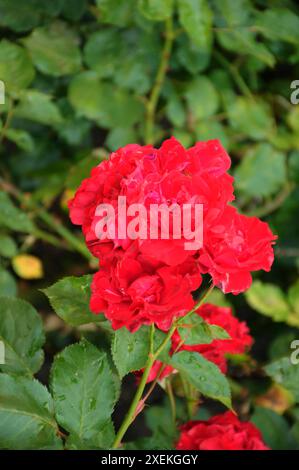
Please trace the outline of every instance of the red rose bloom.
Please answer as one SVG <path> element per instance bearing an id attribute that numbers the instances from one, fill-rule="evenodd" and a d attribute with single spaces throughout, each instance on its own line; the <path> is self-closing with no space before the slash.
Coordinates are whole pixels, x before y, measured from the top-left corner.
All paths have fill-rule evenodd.
<path id="1" fill-rule="evenodd" d="M 233 199 L 233 179 L 227 172 L 230 166 L 230 158 L 217 139 L 198 143 L 187 151 L 175 138 L 164 141 L 159 150 L 151 146 L 128 145 L 111 154 L 108 160 L 101 163 L 92 170 L 90 177 L 84 180 L 69 204 L 71 221 L 75 224 L 81 225 L 88 248 L 100 261 L 101 270 L 94 277 L 92 287 L 91 310 L 96 313 L 104 313 L 115 329 L 124 326 L 133 331 L 142 325 L 154 323 L 162 329 L 167 329 L 174 318 L 186 314 L 193 307 L 192 292 L 201 284 L 201 274 L 211 274 L 214 283 L 225 292 L 240 293 L 251 285 L 251 271 L 262 269 L 268 271 L 273 261 L 272 245 L 275 238 L 266 223 L 238 214 L 236 209 L 228 205 Z M 150 236 L 152 204 L 172 209 L 169 214 L 169 238 L 160 236 L 165 225 L 159 216 L 157 223 L 157 237 Z M 141 205 L 144 211 L 140 225 L 146 220 L 145 236 L 133 237 L 127 233 L 136 216 L 126 212 L 133 204 Z M 191 209 L 189 228 L 180 226 L 175 236 L 173 230 L 178 216 L 173 206 L 183 215 L 185 206 L 195 209 L 199 203 L 202 208 L 202 220 L 198 221 Z M 187 249 L 186 245 L 195 228 L 203 228 L 203 245 Z M 98 235 L 98 226 L 106 218 L 114 227 L 107 239 Z M 113 209 L 111 214 L 105 216 L 96 210 L 104 204 Z M 224 368 L 222 356 L 215 360 L 217 354 L 213 348 L 213 359 Z M 121 209 L 118 197 L 125 197 L 125 206 Z M 122 223 L 124 231 L 119 234 L 119 227 Z"/>
<path id="2" fill-rule="evenodd" d="M 223 414 L 215 416 L 206 421 L 190 421 L 181 427 L 181 435 L 176 445 L 176 449 L 181 450 L 270 450 L 263 441 L 260 431 L 250 422 L 242 422 L 230 411 Z"/>
<path id="3" fill-rule="evenodd" d="M 214 283 L 222 289 L 224 293 L 230 293 L 237 294 L 249 288 L 252 281 L 250 271 L 262 270 L 269 271 L 273 262 L 274 255 L 272 246 L 276 237 L 272 233 L 267 223 L 261 221 L 255 217 L 247 217 L 237 213 L 236 209 L 228 205 L 215 226 L 209 228 L 206 238 L 206 242 L 199 258 L 202 273 L 207 272 L 212 276 Z"/>
<path id="4" fill-rule="evenodd" d="M 99 240 L 96 234 L 96 224 L 102 217 L 95 214 L 97 207 L 101 204 L 110 204 L 116 211 L 116 224 L 118 228 L 118 196 L 125 196 L 127 206 L 136 203 L 143 204 L 148 212 L 151 204 L 166 204 L 168 207 L 175 203 L 180 207 L 184 204 L 203 204 L 203 226 L 205 231 L 212 225 L 222 213 L 227 203 L 234 199 L 232 182 L 233 178 L 226 173 L 230 165 L 230 158 L 219 142 L 215 140 L 198 143 L 192 148 L 186 151 L 179 142 L 172 138 L 163 143 L 160 149 L 156 149 L 151 146 L 128 145 L 111 154 L 109 160 L 103 162 L 93 170 L 90 177 L 84 180 L 69 204 L 71 221 L 75 224 L 82 225 L 87 245 L 95 256 L 100 258 L 110 250 L 120 247 L 126 249 L 133 242 L 129 239 L 117 239 L 117 232 L 112 240 Z M 153 257 L 166 264 L 174 266 L 183 262 L 193 253 L 185 249 L 185 243 L 186 239 L 183 234 L 180 239 L 174 239 L 170 230 L 170 239 L 150 239 L 138 240 L 140 251 L 146 255 Z M 159 235 L 161 230 L 161 221 L 159 221 Z M 127 226 L 130 220 L 128 217 Z"/>
<path id="5" fill-rule="evenodd" d="M 155 323 L 160 329 L 165 330 L 169 329 L 174 317 L 179 317 L 186 314 L 193 307 L 194 303 L 191 292 L 200 286 L 201 278 L 196 262 L 190 258 L 179 266 L 172 267 L 158 263 L 140 254 L 133 255 L 129 249 L 126 254 L 115 260 L 113 264 L 107 269 L 103 269 L 94 275 L 91 288 L 92 292 L 90 304 L 91 310 L 95 313 L 104 313 L 106 318 L 110 320 L 114 329 L 126 327 L 131 331 L 137 330 L 141 324 L 150 324 Z"/>

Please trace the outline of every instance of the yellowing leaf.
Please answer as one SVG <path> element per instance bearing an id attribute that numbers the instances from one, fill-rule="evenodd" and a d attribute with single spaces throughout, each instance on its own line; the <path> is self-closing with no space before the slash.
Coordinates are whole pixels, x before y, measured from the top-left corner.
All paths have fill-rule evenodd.
<path id="1" fill-rule="evenodd" d="M 12 265 L 14 270 L 21 278 L 29 280 L 34 279 L 38 279 L 42 278 L 44 274 L 43 267 L 42 263 L 40 259 L 32 255 L 23 254 L 15 256 L 12 260 Z"/>

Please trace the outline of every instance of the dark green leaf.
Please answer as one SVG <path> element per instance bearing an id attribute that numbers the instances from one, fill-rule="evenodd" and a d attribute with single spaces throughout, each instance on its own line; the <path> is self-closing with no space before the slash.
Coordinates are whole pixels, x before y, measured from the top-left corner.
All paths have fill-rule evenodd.
<path id="1" fill-rule="evenodd" d="M 51 286 L 43 290 L 49 299 L 51 305 L 59 317 L 63 319 L 67 323 L 73 326 L 77 326 L 88 323 L 100 321 L 103 319 L 102 315 L 97 316 L 91 313 L 89 306 L 89 302 L 91 294 L 90 287 L 92 279 L 91 274 L 79 277 L 66 277 L 60 280 Z"/>
<path id="2" fill-rule="evenodd" d="M 8 195 L 4 192 L 0 190 L 0 225 L 8 228 L 14 231 L 27 232 L 29 233 L 34 230 L 34 226 L 28 216 L 13 204 Z"/>
<path id="3" fill-rule="evenodd" d="M 31 55 L 33 62 L 40 71 L 46 74 L 54 76 L 59 76 L 72 74 L 78 71 L 81 65 L 81 57 L 78 45 L 78 38 L 73 31 L 69 29 L 67 25 L 62 22 L 55 22 L 48 26 L 35 29 L 29 37 L 23 40 L 23 42 Z"/>
<path id="4" fill-rule="evenodd" d="M 173 7 L 173 0 L 139 0 L 138 5 L 141 12 L 144 16 L 150 20 L 154 20 L 158 21 L 165 20 L 171 16 Z"/>
<path id="5" fill-rule="evenodd" d="M 11 372 L 17 374 L 33 374 L 37 372 L 42 364 L 44 355 L 42 349 L 45 340 L 41 318 L 33 307 L 27 302 L 21 299 L 10 297 L 0 297 L 1 306 L 0 317 L 0 339 L 4 342 L 5 348 L 5 364 L 0 366 L 4 372 Z"/>
<path id="6" fill-rule="evenodd" d="M 27 450 L 34 449 L 47 450 L 62 449 L 62 442 L 57 436 L 58 428 L 54 418 L 54 412 L 52 399 L 46 388 L 36 380 L 23 377 L 15 377 L 4 374 L 0 374 L 0 447 L 3 449 Z"/>
<path id="7" fill-rule="evenodd" d="M 219 401 L 229 408 L 231 408 L 231 394 L 228 382 L 226 378 L 215 364 L 205 359 L 203 356 L 196 352 L 183 351 L 173 355 L 170 364 L 176 369 L 198 390 L 204 395 L 215 400 Z"/>
<path id="8" fill-rule="evenodd" d="M 299 402 L 299 369 L 298 364 L 292 364 L 289 357 L 285 357 L 278 360 L 266 366 L 265 370 L 270 377 L 276 382 L 280 384 L 294 395 L 296 402 Z"/>
<path id="9" fill-rule="evenodd" d="M 212 40 L 212 12 L 206 0 L 178 0 L 179 19 L 183 27 L 186 31 L 193 43 L 197 46 L 199 50 L 206 51 L 210 49 Z"/>
<path id="10" fill-rule="evenodd" d="M 51 387 L 55 404 L 56 419 L 61 426 L 74 436 L 74 441 L 83 445 L 87 442 L 97 447 L 101 445 L 99 432 L 108 425 L 116 401 L 119 393 L 119 384 L 108 363 L 107 355 L 85 340 L 81 342 L 68 347 L 61 353 L 56 356 L 51 373 Z"/>
<path id="11" fill-rule="evenodd" d="M 134 333 L 130 332 L 124 327 L 115 331 L 112 346 L 112 353 L 114 361 L 119 373 L 120 377 L 125 376 L 128 372 L 137 371 L 144 367 L 148 358 L 150 347 L 150 332 L 149 327 L 143 326 L 139 330 Z"/>

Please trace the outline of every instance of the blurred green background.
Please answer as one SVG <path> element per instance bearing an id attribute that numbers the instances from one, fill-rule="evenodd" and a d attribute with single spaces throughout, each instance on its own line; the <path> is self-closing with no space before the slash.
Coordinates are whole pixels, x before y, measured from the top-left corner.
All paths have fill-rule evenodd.
<path id="1" fill-rule="evenodd" d="M 162 140 L 173 135 L 187 147 L 199 140 L 218 138 L 231 155 L 233 163 L 231 172 L 235 177 L 236 203 L 243 213 L 264 218 L 279 236 L 276 248 L 276 261 L 270 274 L 256 274 L 252 288 L 245 295 L 236 297 L 213 294 L 214 303 L 232 305 L 237 315 L 248 322 L 255 340 L 252 356 L 234 358 L 231 367 L 231 381 L 241 415 L 250 415 L 262 430 L 266 441 L 273 448 L 299 448 L 299 365 L 290 364 L 291 342 L 299 337 L 299 103 L 295 80 L 299 80 L 299 6 L 295 0 L 96 0 L 0 0 L 0 77 L 5 87 L 5 103 L 0 103 L 0 295 L 19 296 L 31 301 L 42 313 L 47 333 L 46 359 L 81 335 L 80 331 L 66 327 L 54 313 L 38 289 L 49 285 L 63 276 L 90 273 L 94 265 L 85 248 L 78 230 L 69 224 L 66 202 L 81 181 L 108 152 L 131 142 L 160 144 Z M 41 378 L 47 382 L 47 360 Z"/>

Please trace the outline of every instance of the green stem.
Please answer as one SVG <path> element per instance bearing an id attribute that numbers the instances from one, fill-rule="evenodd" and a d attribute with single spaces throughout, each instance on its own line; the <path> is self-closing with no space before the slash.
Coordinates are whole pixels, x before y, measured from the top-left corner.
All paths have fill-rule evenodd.
<path id="1" fill-rule="evenodd" d="M 220 52 L 216 51 L 214 53 L 215 57 L 221 65 L 225 67 L 230 73 L 239 89 L 244 95 L 253 100 L 253 96 L 249 88 L 241 75 L 238 70 L 236 66 L 229 62 Z"/>
<path id="2" fill-rule="evenodd" d="M 171 382 L 168 378 L 167 380 L 166 383 L 166 389 L 170 404 L 172 420 L 173 424 L 175 425 L 176 421 L 176 406 L 175 399 Z"/>
<path id="3" fill-rule="evenodd" d="M 166 346 L 168 342 L 171 338 L 176 329 L 176 325 L 174 324 L 169 331 L 164 340 L 160 346 L 154 354 L 150 353 L 149 357 L 147 362 L 141 379 L 137 389 L 136 393 L 124 420 L 122 424 L 117 433 L 112 449 L 116 449 L 120 446 L 121 441 L 127 430 L 135 418 L 138 410 L 138 406 L 145 388 L 149 374 L 154 363 L 157 358 L 161 353 Z"/>
<path id="4" fill-rule="evenodd" d="M 156 109 L 167 70 L 171 53 L 172 46 L 174 38 L 173 27 L 173 23 L 172 16 L 166 20 L 165 24 L 166 28 L 165 33 L 165 41 L 164 46 L 162 52 L 160 63 L 152 90 L 148 101 L 146 107 L 145 137 L 146 144 L 154 144 L 154 126 Z"/>
<path id="5" fill-rule="evenodd" d="M 149 375 L 152 367 L 154 363 L 162 352 L 173 335 L 182 318 L 174 322 L 163 341 L 159 347 L 154 353 L 150 352 L 149 357 L 135 395 L 129 409 L 123 422 L 117 433 L 112 449 L 116 449 L 120 446 L 121 441 L 127 430 L 134 420 L 138 412 L 138 407 L 144 391 L 147 381 Z M 195 305 L 192 310 L 187 313 L 183 318 L 184 319 L 189 315 L 199 308 L 207 298 L 213 289 L 214 285 L 212 284 L 201 298 Z M 154 327 L 151 327 L 150 334 L 150 344 L 152 350 L 153 341 Z M 163 367 L 161 367 L 158 373 L 160 377 L 163 370 Z M 147 394 L 143 402 L 148 398 L 149 394 Z M 154 387 L 151 387 L 151 391 L 152 391 Z"/>

